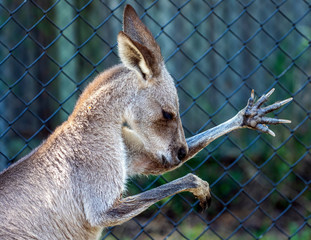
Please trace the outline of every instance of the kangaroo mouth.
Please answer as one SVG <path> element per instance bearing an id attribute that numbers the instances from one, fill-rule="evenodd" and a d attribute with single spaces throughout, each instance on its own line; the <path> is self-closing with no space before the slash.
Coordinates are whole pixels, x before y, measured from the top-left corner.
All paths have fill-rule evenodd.
<path id="1" fill-rule="evenodd" d="M 181 161 L 176 158 L 176 160 L 174 161 L 171 160 L 170 162 L 169 159 L 163 155 L 161 157 L 162 164 L 165 168 L 169 168 L 174 167 L 180 164 Z"/>

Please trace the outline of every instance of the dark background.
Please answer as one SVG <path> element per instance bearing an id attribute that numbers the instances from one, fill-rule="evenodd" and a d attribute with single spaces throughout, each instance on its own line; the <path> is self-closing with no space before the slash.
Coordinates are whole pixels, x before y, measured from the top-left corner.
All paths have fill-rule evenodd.
<path id="1" fill-rule="evenodd" d="M 121 226 L 106 230 L 102 236 L 107 239 L 286 239 L 311 239 L 311 201 L 310 184 L 311 174 L 310 143 L 310 121 L 311 97 L 310 72 L 311 6 L 309 1 L 249 0 L 230 1 L 168 0 L 149 1 L 49 0 L 40 1 L 2 0 L 0 4 L 0 169 L 4 168 L 36 147 L 60 124 L 67 119 L 84 87 L 101 71 L 119 62 L 117 54 L 116 37 L 122 26 L 122 15 L 125 4 L 132 4 L 156 38 L 160 46 L 168 68 L 176 83 L 180 100 L 182 120 L 187 137 L 217 125 L 230 118 L 246 104 L 253 87 L 257 96 L 273 88 L 277 89 L 268 102 L 294 97 L 294 101 L 270 116 L 293 120 L 291 124 L 270 127 L 278 135 L 273 137 L 250 130 L 240 130 L 216 140 L 197 156 L 178 170 L 161 176 L 139 177 L 131 180 L 128 187 L 130 194 L 135 194 L 160 185 L 191 172 L 208 181 L 212 187 L 213 201 L 210 209 L 203 213 L 191 194 L 181 194 L 163 200 L 136 218 Z"/>

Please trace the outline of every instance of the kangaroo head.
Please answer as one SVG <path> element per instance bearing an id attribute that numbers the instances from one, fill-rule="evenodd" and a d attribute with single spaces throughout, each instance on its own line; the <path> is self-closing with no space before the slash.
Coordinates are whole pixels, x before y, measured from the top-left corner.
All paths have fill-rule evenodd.
<path id="1" fill-rule="evenodd" d="M 179 113 L 179 106 L 177 92 L 172 78 L 165 67 L 161 52 L 159 47 L 151 33 L 141 21 L 135 11 L 131 6 L 127 5 L 124 12 L 124 16 L 123 31 L 119 32 L 118 39 L 119 55 L 124 65 L 136 73 L 137 82 L 139 83 L 138 90 L 126 109 L 124 116 L 124 122 L 122 131 L 124 140 L 129 152 L 130 164 L 136 166 L 128 166 L 136 173 L 155 174 L 167 171 L 178 166 L 186 155 L 188 150 L 183 130 Z"/>

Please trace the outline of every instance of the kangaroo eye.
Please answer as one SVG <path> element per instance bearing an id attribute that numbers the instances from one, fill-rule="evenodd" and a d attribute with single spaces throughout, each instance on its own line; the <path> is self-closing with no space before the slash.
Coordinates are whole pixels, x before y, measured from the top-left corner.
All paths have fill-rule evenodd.
<path id="1" fill-rule="evenodd" d="M 173 114 L 165 111 L 163 110 L 162 109 L 163 118 L 167 120 L 172 120 L 173 118 Z"/>

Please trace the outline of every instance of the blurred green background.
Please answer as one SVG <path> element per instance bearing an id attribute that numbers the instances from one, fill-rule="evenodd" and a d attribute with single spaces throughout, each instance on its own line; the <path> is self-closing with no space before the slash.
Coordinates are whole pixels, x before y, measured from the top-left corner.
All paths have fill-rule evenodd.
<path id="1" fill-rule="evenodd" d="M 202 213 L 196 200 L 189 194 L 181 194 L 161 201 L 136 218 L 121 226 L 106 230 L 102 236 L 107 239 L 311 239 L 310 219 L 311 205 L 310 181 L 311 177 L 310 138 L 310 123 L 311 97 L 310 72 L 311 6 L 309 1 L 281 0 L 241 0 L 237 1 L 213 0 L 103 1 L 53 0 L 21 1 L 2 0 L 0 4 L 0 170 L 17 160 L 39 145 L 60 124 L 66 120 L 82 90 L 98 73 L 119 62 L 115 37 L 122 28 L 122 15 L 125 4 L 132 5 L 155 36 L 161 48 L 168 69 L 175 80 L 180 100 L 180 110 L 185 131 L 187 137 L 217 125 L 235 115 L 246 103 L 252 88 L 258 96 L 273 88 L 277 88 L 269 102 L 285 99 L 292 96 L 295 100 L 270 116 L 293 120 L 291 124 L 270 127 L 278 135 L 274 137 L 249 130 L 240 130 L 216 140 L 198 155 L 179 169 L 161 176 L 142 176 L 132 179 L 128 185 L 128 194 L 135 194 L 160 185 L 191 172 L 208 181 L 212 187 L 213 201 L 210 209 Z"/>

